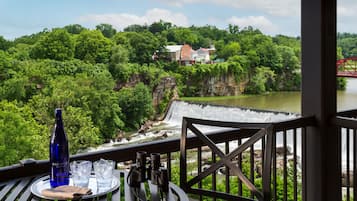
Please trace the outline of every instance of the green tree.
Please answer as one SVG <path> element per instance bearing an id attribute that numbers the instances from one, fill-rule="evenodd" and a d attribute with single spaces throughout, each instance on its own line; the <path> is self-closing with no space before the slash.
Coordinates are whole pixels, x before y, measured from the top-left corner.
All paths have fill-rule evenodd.
<path id="1" fill-rule="evenodd" d="M 263 34 L 258 34 L 253 37 L 253 43 L 256 44 L 256 48 L 252 48 L 255 49 L 260 59 L 259 65 L 268 67 L 272 69 L 275 73 L 279 74 L 282 70 L 282 60 L 281 56 L 278 51 L 277 45 L 273 43 L 271 37 L 262 35 Z"/>
<path id="2" fill-rule="evenodd" d="M 68 25 L 64 27 L 62 27 L 66 30 L 67 30 L 68 33 L 73 34 L 80 34 L 83 30 L 87 30 L 86 28 L 78 24 L 71 24 L 69 25 Z"/>
<path id="3" fill-rule="evenodd" d="M 30 53 L 31 58 L 40 59 L 49 59 L 60 60 L 60 61 L 72 59 L 74 55 L 74 42 L 70 35 L 66 30 L 62 29 L 54 29 L 49 33 L 45 35 L 37 42 L 35 44 Z"/>
<path id="4" fill-rule="evenodd" d="M 30 51 L 32 46 L 27 44 L 21 43 L 18 44 L 8 49 L 9 55 L 10 53 L 12 57 L 18 60 L 29 60 L 30 58 Z"/>
<path id="5" fill-rule="evenodd" d="M 152 98 L 149 88 L 142 83 L 138 83 L 134 88 L 124 88 L 119 91 L 119 104 L 125 117 L 125 123 L 128 127 L 136 129 L 146 120 L 151 116 L 153 112 L 152 103 Z"/>
<path id="6" fill-rule="evenodd" d="M 163 32 L 163 31 L 171 29 L 173 27 L 172 23 L 163 21 L 164 20 L 160 20 L 160 21 L 152 23 L 148 28 L 149 31 L 154 34 Z"/>
<path id="7" fill-rule="evenodd" d="M 277 76 L 276 77 L 275 90 L 299 90 L 301 81 L 300 80 L 300 71 L 298 70 L 301 66 L 299 58 L 296 55 L 293 48 L 285 46 L 278 46 L 278 50 L 281 56 L 282 60 L 282 68 L 278 71 L 276 71 Z"/>
<path id="8" fill-rule="evenodd" d="M 83 108 L 74 107 L 68 106 L 63 112 L 64 125 L 66 133 L 68 137 L 69 145 L 69 149 L 71 154 L 75 154 L 84 150 L 90 147 L 94 147 L 101 143 L 100 136 L 100 132 L 98 128 L 94 126 L 91 118 L 90 111 L 81 109 Z"/>
<path id="9" fill-rule="evenodd" d="M 28 78 L 24 76 L 25 77 L 16 77 L 9 79 L 5 80 L 0 88 L 0 100 L 8 100 L 12 101 L 15 100 L 22 101 L 26 100 L 26 87 L 28 83 Z"/>
<path id="10" fill-rule="evenodd" d="M 78 36 L 76 40 L 75 53 L 75 58 L 83 60 L 90 63 L 108 63 L 110 58 L 110 53 L 113 45 L 111 41 L 107 38 L 105 38 L 101 32 L 97 30 L 90 31 L 86 30 L 83 30 Z"/>
<path id="11" fill-rule="evenodd" d="M 203 37 L 212 41 L 224 40 L 227 37 L 228 33 L 226 30 L 219 29 L 215 26 L 210 25 L 206 25 L 204 26 L 197 27 L 195 26 L 191 26 L 190 29 L 199 35 Z"/>
<path id="12" fill-rule="evenodd" d="M 357 36 L 354 35 L 349 37 L 344 37 L 338 40 L 337 41 L 337 46 L 341 47 L 342 49 L 343 56 L 346 58 L 354 56 L 357 56 Z"/>
<path id="13" fill-rule="evenodd" d="M 220 58 L 226 59 L 226 60 L 233 56 L 238 55 L 240 54 L 241 50 L 240 44 L 237 42 L 230 42 L 230 43 L 226 45 L 218 52 L 217 51 L 217 56 Z"/>
<path id="14" fill-rule="evenodd" d="M 9 78 L 9 73 L 8 73 L 11 60 L 10 56 L 7 52 L 0 50 L 0 83 L 1 83 L 5 80 Z"/>
<path id="15" fill-rule="evenodd" d="M 228 29 L 229 33 L 232 34 L 238 34 L 239 32 L 239 26 L 237 25 L 229 24 Z"/>
<path id="16" fill-rule="evenodd" d="M 124 28 L 124 32 L 143 32 L 148 30 L 148 26 L 146 25 L 142 25 L 135 24 L 131 25 L 127 26 L 129 27 Z"/>
<path id="17" fill-rule="evenodd" d="M 194 44 L 198 42 L 198 35 L 192 31 L 188 28 L 178 28 L 174 29 L 170 29 L 167 37 L 168 41 L 170 41 L 174 42 L 178 44 L 190 44 L 190 45 Z"/>
<path id="18" fill-rule="evenodd" d="M 18 38 L 15 39 L 14 42 L 15 45 L 20 43 L 29 44 L 27 45 L 32 45 L 34 44 L 39 40 L 50 31 L 46 28 L 44 29 L 43 30 L 43 31 L 29 35 L 22 36 Z"/>
<path id="19" fill-rule="evenodd" d="M 150 32 L 147 31 L 139 33 L 134 32 L 130 32 L 126 33 L 126 37 L 128 40 L 131 48 L 129 54 L 130 62 L 142 64 L 147 63 L 147 64 L 153 62 L 152 57 L 153 53 L 157 50 L 161 49 L 160 45 L 161 45 L 160 41 Z"/>
<path id="20" fill-rule="evenodd" d="M 115 136 L 118 130 L 124 128 L 124 123 L 121 121 L 122 115 L 118 102 L 117 94 L 113 91 L 114 85 L 114 81 L 108 70 L 104 69 L 101 72 L 98 68 L 89 74 L 89 72 L 79 73 L 70 76 L 66 75 L 54 76 L 54 78 L 48 81 L 45 87 L 41 91 L 41 93 L 34 95 L 30 101 L 31 106 L 36 109 L 35 115 L 39 122 L 46 123 L 53 114 L 53 110 L 58 107 L 65 109 L 69 107 L 81 108 L 86 114 L 90 114 L 93 125 L 99 129 L 101 139 L 110 139 Z"/>
<path id="21" fill-rule="evenodd" d="M 296 56 L 293 48 L 285 46 L 278 46 L 278 51 L 281 55 L 282 61 L 282 70 L 286 73 L 291 73 L 300 68 L 300 63 L 298 57 Z"/>
<path id="22" fill-rule="evenodd" d="M 96 30 L 102 31 L 101 32 L 104 36 L 108 38 L 112 38 L 116 33 L 117 32 L 115 28 L 113 28 L 113 26 L 109 24 L 101 23 L 103 24 L 100 24 L 96 26 Z"/>
<path id="23" fill-rule="evenodd" d="M 21 160 L 27 158 L 44 159 L 48 157 L 48 148 L 49 132 L 47 128 L 38 124 L 34 119 L 32 115 L 32 112 L 28 106 L 20 107 L 17 106 L 16 102 L 1 101 L 0 104 L 0 166 L 6 166 L 11 165 L 17 163 Z"/>
<path id="24" fill-rule="evenodd" d="M 126 63 L 128 63 L 129 59 L 128 54 L 129 54 L 127 49 L 121 45 L 117 45 L 113 47 L 112 52 L 111 61 L 110 59 L 111 64 Z"/>
<path id="25" fill-rule="evenodd" d="M 299 38 L 297 37 L 293 37 L 281 35 L 275 35 L 277 36 L 273 37 L 273 42 L 277 44 L 277 45 L 281 45 L 293 48 L 296 48 L 301 46 L 301 42 Z"/>
<path id="26" fill-rule="evenodd" d="M 275 75 L 273 71 L 266 67 L 257 67 L 254 75 L 250 81 L 245 89 L 245 93 L 257 94 L 261 94 L 271 90 L 271 86 L 274 81 L 275 77 Z"/>
<path id="27" fill-rule="evenodd" d="M 0 50 L 4 50 L 4 51 L 10 48 L 12 44 L 11 43 L 11 42 L 7 40 L 2 36 L 0 36 Z"/>
<path id="28" fill-rule="evenodd" d="M 129 54 L 128 50 L 122 46 L 121 45 L 117 45 L 113 47 L 112 54 L 109 66 L 109 70 L 115 80 L 119 80 L 120 81 L 125 82 L 129 79 L 130 73 L 130 69 L 128 68 Z"/>
<path id="29" fill-rule="evenodd" d="M 338 57 L 335 59 L 343 59 L 344 57 L 343 58 L 342 48 L 341 47 L 337 47 L 337 53 L 336 57 Z"/>
<path id="30" fill-rule="evenodd" d="M 347 85 L 347 79 L 343 77 L 338 77 L 337 80 L 337 89 L 340 90 L 345 90 Z"/>

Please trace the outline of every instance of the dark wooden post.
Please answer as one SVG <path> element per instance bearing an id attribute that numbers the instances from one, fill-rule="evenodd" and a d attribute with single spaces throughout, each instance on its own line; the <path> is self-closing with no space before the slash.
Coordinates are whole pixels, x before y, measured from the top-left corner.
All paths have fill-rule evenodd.
<path id="1" fill-rule="evenodd" d="M 317 122 L 317 128 L 308 128 L 303 138 L 303 199 L 306 201 L 337 201 L 341 200 L 341 176 L 340 142 L 336 127 L 330 124 L 330 118 L 336 115 L 336 10 L 336 0 L 301 0 L 302 26 L 301 34 L 302 38 L 302 116 L 315 115 Z"/>

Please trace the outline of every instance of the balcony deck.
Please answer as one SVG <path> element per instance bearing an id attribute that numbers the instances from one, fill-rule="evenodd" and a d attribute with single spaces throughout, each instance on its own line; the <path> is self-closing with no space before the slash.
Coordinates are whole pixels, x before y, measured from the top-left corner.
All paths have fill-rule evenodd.
<path id="1" fill-rule="evenodd" d="M 274 138 L 273 145 L 271 191 L 271 200 L 302 200 L 302 173 L 304 166 L 304 156 L 309 153 L 303 152 L 306 132 L 306 128 L 316 126 L 315 117 L 301 117 L 296 119 L 280 122 L 272 123 Z M 107 150 L 99 151 L 71 156 L 71 160 L 89 160 L 94 161 L 102 158 L 114 160 L 119 164 L 124 162 L 129 163 L 135 159 L 136 152 L 141 151 L 146 151 L 150 153 L 160 153 L 165 164 L 169 170 L 169 179 L 179 185 L 179 180 L 183 175 L 179 173 L 179 161 L 180 139 L 168 139 L 157 141 L 114 148 Z M 49 161 L 45 160 L 40 161 L 34 160 L 24 160 L 17 164 L 10 166 L 0 168 L 0 200 L 27 200 L 30 196 L 29 188 L 34 179 L 48 173 L 49 167 Z M 207 185 L 211 191 L 244 196 L 248 199 L 255 199 L 254 195 L 248 191 L 241 180 L 231 174 L 227 174 L 228 167 L 223 167 L 211 174 L 208 181 L 209 185 L 199 182 L 198 188 L 207 188 Z M 357 149 L 357 110 L 340 112 L 338 117 L 332 119 L 331 123 L 335 124 L 340 130 L 340 146 L 355 153 Z M 236 159 L 236 163 L 244 169 L 246 175 L 253 184 L 259 184 L 261 175 L 262 154 L 261 150 L 264 150 L 263 137 L 256 145 L 252 146 L 245 152 Z M 345 168 L 341 168 L 343 196 L 347 200 L 356 199 L 357 182 L 355 178 L 357 171 L 357 154 L 353 154 L 349 151 L 340 151 L 341 164 L 345 164 Z M 187 149 L 191 150 L 192 161 L 197 161 L 189 164 L 188 176 L 196 174 L 202 171 L 205 167 L 209 167 L 209 161 L 214 161 L 218 160 L 217 155 L 207 148 L 198 137 L 190 136 L 187 140 Z M 248 130 L 237 128 L 233 128 L 225 131 L 208 133 L 207 135 L 214 143 L 219 144 L 222 150 L 227 153 L 234 147 L 239 146 L 245 139 L 249 139 L 253 134 L 252 130 Z M 201 200 L 207 197 L 203 194 L 195 195 L 191 194 L 192 197 Z"/>

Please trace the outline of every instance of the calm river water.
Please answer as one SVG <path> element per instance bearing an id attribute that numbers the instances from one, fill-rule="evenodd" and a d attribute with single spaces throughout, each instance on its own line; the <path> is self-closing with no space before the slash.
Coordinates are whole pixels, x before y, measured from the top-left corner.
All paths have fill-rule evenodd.
<path id="1" fill-rule="evenodd" d="M 275 92 L 265 95 L 259 95 L 243 97 L 227 97 L 221 100 L 203 101 L 215 104 L 233 106 L 251 108 L 270 110 L 277 111 L 283 111 L 287 112 L 300 113 L 301 101 L 301 92 Z M 357 108 L 357 79 L 351 78 L 347 80 L 347 89 L 344 91 L 338 91 L 337 104 L 338 111 Z"/>

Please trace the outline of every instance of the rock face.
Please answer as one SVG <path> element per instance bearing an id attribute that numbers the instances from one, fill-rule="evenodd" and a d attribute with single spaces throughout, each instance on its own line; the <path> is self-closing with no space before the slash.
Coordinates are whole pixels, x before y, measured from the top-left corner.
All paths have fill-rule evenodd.
<path id="1" fill-rule="evenodd" d="M 196 90 L 193 95 L 200 96 L 233 96 L 241 94 L 244 90 L 245 84 L 247 83 L 243 82 L 237 82 L 233 74 L 229 74 L 224 74 L 220 76 L 209 76 L 202 78 L 199 80 L 187 80 L 185 84 L 187 85 L 187 88 L 195 88 Z"/>
<path id="2" fill-rule="evenodd" d="M 140 75 L 136 74 L 132 75 L 129 79 L 128 82 L 123 82 L 117 81 L 116 86 L 115 85 L 114 90 L 119 91 L 121 88 L 126 87 L 133 87 L 140 82 L 142 82 L 145 80 L 143 79 L 142 79 Z"/>
<path id="3" fill-rule="evenodd" d="M 228 73 L 220 76 L 208 76 L 199 80 L 188 80 L 186 84 L 188 88 L 192 87 L 196 88 L 195 93 L 196 96 L 233 96 L 241 94 L 244 90 L 246 83 L 244 82 L 237 83 L 237 82 L 233 74 Z M 153 107 L 158 108 L 163 101 L 168 102 L 171 100 L 178 98 L 177 85 L 176 78 L 168 76 L 160 79 L 158 84 L 154 87 L 152 92 L 153 102 Z M 115 90 L 119 90 L 124 87 L 133 87 L 140 82 L 147 83 L 149 82 L 143 77 L 136 74 L 131 76 L 128 82 L 123 83 L 119 82 L 116 83 Z M 158 110 L 159 112 L 163 112 L 162 110 Z"/>
<path id="4" fill-rule="evenodd" d="M 145 134 L 148 130 L 152 128 L 154 122 L 150 120 L 146 121 L 143 125 L 142 124 L 139 130 L 137 132 L 141 134 Z"/>
<path id="5" fill-rule="evenodd" d="M 160 103 L 166 98 L 165 96 L 170 95 L 171 93 L 171 97 L 168 98 L 178 98 L 176 86 L 176 79 L 172 77 L 164 77 L 162 78 L 161 78 L 160 82 L 154 89 L 152 94 L 153 96 L 153 104 L 154 108 L 157 108 Z"/>
<path id="6" fill-rule="evenodd" d="M 227 74 L 217 77 L 210 77 L 205 80 L 202 86 L 203 86 L 201 90 L 201 96 L 232 96 L 242 94 L 243 90 L 239 84 L 232 75 Z"/>

